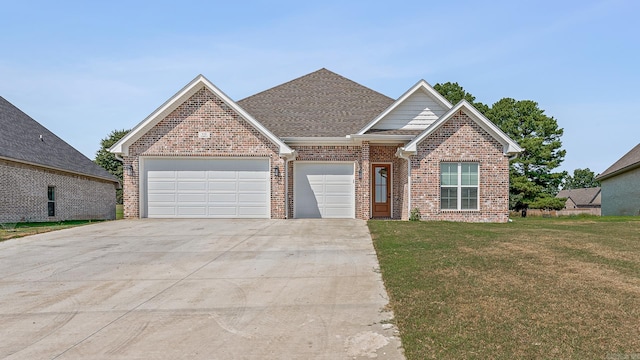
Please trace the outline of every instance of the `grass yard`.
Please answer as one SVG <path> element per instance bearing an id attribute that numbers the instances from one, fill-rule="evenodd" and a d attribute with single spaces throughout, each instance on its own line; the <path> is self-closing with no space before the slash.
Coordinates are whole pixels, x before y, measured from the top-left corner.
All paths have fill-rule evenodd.
<path id="1" fill-rule="evenodd" d="M 116 220 L 119 220 L 124 218 L 124 211 L 123 206 L 122 204 L 118 204 L 117 206 L 116 204 Z"/>
<path id="2" fill-rule="evenodd" d="M 587 217 L 583 218 L 518 218 L 508 224 L 472 224 L 441 222 L 370 221 L 369 225 L 401 336 L 407 359 L 640 359 L 640 217 L 618 218 Z"/>
<path id="3" fill-rule="evenodd" d="M 20 223 L 14 224 L 1 224 L 0 229 L 0 241 L 21 237 L 68 228 L 88 224 L 97 221 L 83 220 L 79 220 L 75 221 L 51 222 Z"/>

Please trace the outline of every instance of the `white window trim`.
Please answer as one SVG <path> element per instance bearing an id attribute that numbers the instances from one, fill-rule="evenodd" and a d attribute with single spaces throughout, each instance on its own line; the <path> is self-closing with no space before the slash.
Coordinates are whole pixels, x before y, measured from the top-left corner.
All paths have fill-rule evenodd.
<path id="1" fill-rule="evenodd" d="M 480 210 L 480 163 L 476 161 L 441 161 L 440 166 L 438 177 L 440 184 L 440 189 L 445 188 L 457 188 L 456 209 L 443 209 L 442 204 L 441 191 L 439 191 L 440 203 L 440 211 L 445 212 L 465 212 L 467 211 L 471 212 Z M 477 164 L 478 170 L 478 181 L 477 185 L 473 186 L 466 185 L 462 185 L 462 164 Z M 457 164 L 457 185 L 454 186 L 450 185 L 442 185 L 442 164 Z M 477 190 L 477 196 L 476 205 L 477 205 L 475 209 L 462 209 L 462 187 L 475 187 Z"/>

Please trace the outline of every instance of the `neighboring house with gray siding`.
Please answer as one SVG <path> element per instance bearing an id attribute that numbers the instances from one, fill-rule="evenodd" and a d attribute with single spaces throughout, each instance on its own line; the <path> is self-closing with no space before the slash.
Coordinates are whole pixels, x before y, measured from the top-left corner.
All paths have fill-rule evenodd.
<path id="1" fill-rule="evenodd" d="M 115 191 L 120 184 L 116 178 L 2 97 L 0 97 L 0 198 L 0 222 L 21 222 L 56 221 L 86 219 L 114 219 L 116 202 Z"/>
<path id="2" fill-rule="evenodd" d="M 601 184 L 602 191 L 601 195 L 602 199 L 602 215 L 640 215 L 640 143 L 612 165 L 596 178 Z"/>
<path id="3" fill-rule="evenodd" d="M 109 150 L 124 158 L 124 213 L 126 218 L 350 218 L 365 219 L 374 218 L 407 219 L 412 211 L 418 210 L 422 219 L 476 222 L 504 222 L 508 221 L 509 158 L 523 151 L 518 145 L 468 102 L 450 103 L 422 79 L 396 100 L 325 69 L 321 69 L 236 102 L 230 98 L 203 76 L 198 76 L 136 126 Z"/>

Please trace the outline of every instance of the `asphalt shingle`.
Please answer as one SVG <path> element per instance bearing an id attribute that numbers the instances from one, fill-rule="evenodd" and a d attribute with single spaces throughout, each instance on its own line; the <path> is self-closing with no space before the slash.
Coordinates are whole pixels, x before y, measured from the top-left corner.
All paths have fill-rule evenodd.
<path id="1" fill-rule="evenodd" d="M 386 96 L 328 70 L 324 68 L 309 74 L 238 101 L 238 104 L 278 137 L 343 137 L 350 134 L 355 134 L 395 101 Z"/>
<path id="2" fill-rule="evenodd" d="M 601 205 L 597 196 L 600 193 L 601 189 L 600 187 L 596 187 L 592 188 L 568 189 L 562 190 L 555 196 L 558 198 L 570 198 L 578 206 L 594 206 Z"/>
<path id="3" fill-rule="evenodd" d="M 625 171 L 628 169 L 636 167 L 636 165 L 640 165 L 640 143 L 631 150 L 612 165 L 597 177 L 598 179 L 602 179 L 619 172 Z"/>
<path id="4" fill-rule="evenodd" d="M 118 181 L 115 177 L 89 159 L 81 153 L 9 102 L 0 95 L 0 157 L 21 162 L 29 163 L 113 181 Z"/>

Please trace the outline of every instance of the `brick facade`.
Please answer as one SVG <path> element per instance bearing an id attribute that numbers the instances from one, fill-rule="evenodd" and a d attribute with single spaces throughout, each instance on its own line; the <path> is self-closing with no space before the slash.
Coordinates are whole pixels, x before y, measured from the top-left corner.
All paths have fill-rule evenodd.
<path id="1" fill-rule="evenodd" d="M 395 154 L 398 148 L 403 146 L 405 144 L 399 144 L 395 146 L 387 146 L 371 145 L 370 148 L 369 159 L 372 166 L 377 163 L 391 163 L 392 205 L 392 210 L 391 219 L 402 219 L 402 214 L 403 204 L 406 204 L 405 197 L 405 185 L 407 182 L 407 164 L 405 160 L 395 156 Z"/>
<path id="2" fill-rule="evenodd" d="M 351 162 L 355 162 L 355 216 L 359 219 L 369 219 L 369 204 L 368 206 L 369 192 L 368 171 L 363 170 L 368 168 L 368 143 L 361 146 L 291 146 L 297 153 L 296 161 L 322 161 Z M 293 217 L 293 210 L 294 198 L 293 189 L 294 183 L 293 164 L 291 163 L 289 169 L 289 217 Z M 361 168 L 363 175 L 361 179 L 359 175 Z"/>
<path id="3" fill-rule="evenodd" d="M 506 222 L 508 218 L 509 178 L 509 167 L 508 158 L 503 155 L 503 146 L 461 111 L 453 117 L 419 146 L 417 154 L 411 158 L 411 193 L 412 197 L 411 207 L 420 209 L 422 219 L 473 222 Z M 465 210 L 460 211 L 440 210 L 440 162 L 479 162 L 479 210 L 475 211 Z"/>
<path id="4" fill-rule="evenodd" d="M 5 160 L 0 160 L 0 195 L 2 199 L 0 203 L 0 222 L 30 222 L 76 220 L 111 220 L 115 219 L 116 200 L 114 183 L 93 178 Z M 55 186 L 55 216 L 48 217 L 48 186 Z"/>
<path id="5" fill-rule="evenodd" d="M 129 156 L 124 156 L 124 166 L 133 166 L 133 176 L 124 175 L 124 213 L 126 218 L 140 218 L 139 169 L 139 160 L 140 156 L 181 157 L 269 157 L 272 175 L 276 166 L 284 170 L 284 160 L 279 157 L 279 148 L 210 91 L 203 87 L 131 145 L 129 149 Z M 284 175 L 279 177 L 271 176 L 271 218 L 285 218 L 284 199 Z M 210 138 L 199 138 L 198 132 L 210 132 Z"/>
<path id="6" fill-rule="evenodd" d="M 501 144 L 462 112 L 452 117 L 419 145 L 417 154 L 411 157 L 411 185 L 408 180 L 408 161 L 396 156 L 397 149 L 405 144 L 372 144 L 367 141 L 342 146 L 291 146 L 296 152 L 296 159 L 287 163 L 279 155 L 279 148 L 208 89 L 202 88 L 138 139 L 129 148 L 129 156 L 124 157 L 124 164 L 133 166 L 133 176 L 124 175 L 124 198 L 125 218 L 140 218 L 139 169 L 140 158 L 148 156 L 159 157 L 268 157 L 271 164 L 271 218 L 292 218 L 294 209 L 294 161 L 320 161 L 353 162 L 355 167 L 355 217 L 359 219 L 369 219 L 371 215 L 371 165 L 378 163 L 391 163 L 392 189 L 392 219 L 409 219 L 409 202 L 412 208 L 419 208 L 423 220 L 436 220 L 482 222 L 505 222 L 508 218 L 509 165 Z M 440 189 L 439 168 L 442 161 L 450 162 L 478 162 L 480 170 L 479 199 L 479 211 L 440 211 Z M 205 131 L 211 134 L 210 138 L 200 138 L 197 133 Z M 273 175 L 276 165 L 280 171 L 280 176 Z"/>

